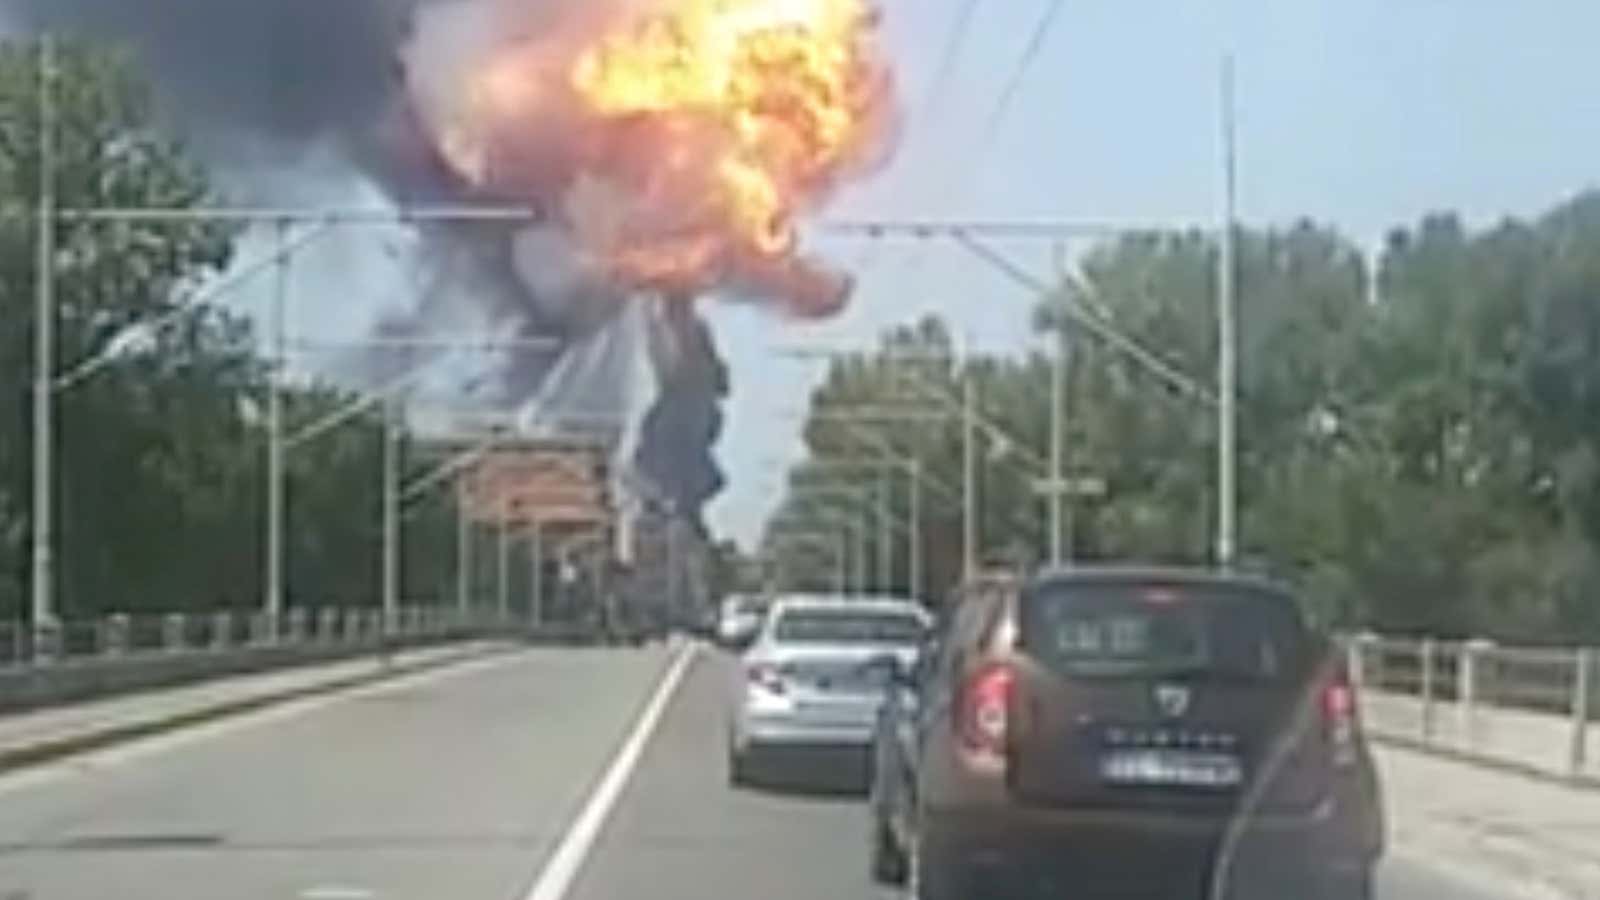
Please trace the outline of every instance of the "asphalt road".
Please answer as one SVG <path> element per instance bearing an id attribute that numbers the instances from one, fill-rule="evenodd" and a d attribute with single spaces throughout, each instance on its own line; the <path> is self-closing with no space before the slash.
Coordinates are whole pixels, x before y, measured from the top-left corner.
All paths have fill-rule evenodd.
<path id="1" fill-rule="evenodd" d="M 670 653 L 659 649 L 621 651 L 544 651 L 476 664 L 336 698 L 290 714 L 249 719 L 188 739 L 56 766 L 42 777 L 0 778 L 0 900 L 293 898 L 297 900 L 526 900 L 549 888 L 546 865 L 589 801 L 670 664 Z M 732 791 L 726 784 L 722 742 L 729 662 L 703 650 L 678 685 L 612 808 L 605 809 L 592 845 L 578 841 L 575 877 L 558 900 L 696 900 L 753 896 L 765 900 L 886 900 L 896 894 L 872 887 L 865 868 L 866 818 L 859 798 L 807 790 Z M 1383 873 L 1384 900 L 1490 900 L 1421 867 L 1396 860 Z"/>

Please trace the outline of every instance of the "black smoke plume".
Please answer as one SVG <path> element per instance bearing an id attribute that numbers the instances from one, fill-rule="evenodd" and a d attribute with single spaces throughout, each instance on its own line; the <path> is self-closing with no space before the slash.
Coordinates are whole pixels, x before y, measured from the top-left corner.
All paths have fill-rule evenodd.
<path id="1" fill-rule="evenodd" d="M 477 195 L 446 166 L 405 86 L 404 51 L 419 25 L 419 11 L 444 12 L 470 7 L 475 0 L 0 0 L 0 6 L 14 27 L 107 39 L 133 49 L 146 68 L 174 122 L 200 152 L 227 171 L 248 171 L 252 165 L 292 170 L 296 161 L 313 151 L 333 151 L 401 206 L 511 200 Z M 541 276 L 546 269 L 560 270 L 560 240 L 543 240 L 526 226 L 475 224 L 423 226 L 423 252 L 433 273 L 411 324 L 389 315 L 379 327 L 387 335 L 424 329 L 439 307 L 469 302 L 500 336 L 574 341 L 600 328 L 626 299 L 618 293 Z M 693 518 L 723 483 L 711 452 L 721 427 L 720 402 L 727 386 L 712 337 L 702 321 L 686 305 L 661 322 L 679 352 L 659 357 L 673 361 L 660 375 L 662 395 L 646 417 L 637 466 Z M 518 408 L 535 395 L 561 353 L 531 349 L 506 355 L 490 378 L 493 397 L 506 408 Z M 584 0 L 534 0 L 520 5 L 557 13 L 583 8 Z M 374 368 L 393 368 L 394 359 Z"/>

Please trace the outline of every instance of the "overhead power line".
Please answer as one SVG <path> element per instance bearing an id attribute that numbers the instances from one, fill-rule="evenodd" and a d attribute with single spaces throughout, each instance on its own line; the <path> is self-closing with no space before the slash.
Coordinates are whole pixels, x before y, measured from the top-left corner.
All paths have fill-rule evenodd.
<path id="1" fill-rule="evenodd" d="M 1218 401 L 1214 390 L 1103 320 L 1072 297 L 1063 297 L 1062 309 L 1071 319 L 1098 338 L 1134 361 L 1171 388 L 1208 406 L 1215 406 Z M 1016 283 L 1044 297 L 1061 297 L 1060 293 L 995 250 L 966 234 L 956 233 L 956 241 L 975 255 L 989 263 Z"/>
<path id="2" fill-rule="evenodd" d="M 1037 22 L 988 116 L 979 135 L 980 144 L 967 169 L 964 181 L 950 196 L 964 199 L 978 181 L 984 167 L 993 151 L 1002 127 L 1021 88 L 1035 60 L 1042 49 L 1064 5 L 1064 0 L 1050 0 Z"/>
<path id="3" fill-rule="evenodd" d="M 1011 75 L 991 112 L 982 134 L 985 141 L 984 149 L 978 159 L 980 166 L 991 147 L 997 134 L 1034 62 L 1043 48 L 1064 6 L 1064 0 L 1050 0 L 1029 38 L 1028 42 L 1012 70 Z"/>
<path id="4" fill-rule="evenodd" d="M 1119 222 L 1108 220 L 1026 219 L 974 219 L 924 218 L 868 219 L 824 219 L 814 226 L 823 233 L 843 237 L 878 239 L 926 240 L 964 235 L 1014 240 L 1054 241 L 1070 238 L 1113 238 L 1128 234 L 1181 230 L 1199 230 L 1203 226 L 1190 222 Z"/>
<path id="5" fill-rule="evenodd" d="M 980 0 L 963 0 L 944 46 L 927 95 L 923 98 L 922 109 L 925 115 L 932 114 L 955 72 L 969 31 Z"/>

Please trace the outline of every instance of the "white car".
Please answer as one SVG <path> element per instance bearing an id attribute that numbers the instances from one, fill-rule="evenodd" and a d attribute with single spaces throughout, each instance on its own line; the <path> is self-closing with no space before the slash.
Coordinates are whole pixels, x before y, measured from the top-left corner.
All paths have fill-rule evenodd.
<path id="1" fill-rule="evenodd" d="M 716 627 L 716 638 L 723 646 L 736 647 L 751 641 L 757 634 L 767 611 L 768 603 L 763 597 L 751 595 L 734 595 L 725 599 L 720 610 Z"/>
<path id="2" fill-rule="evenodd" d="M 913 665 L 929 627 L 929 617 L 918 604 L 906 600 L 791 597 L 776 601 L 742 662 L 729 727 L 729 777 L 734 784 L 745 784 L 761 761 L 780 755 L 803 752 L 815 758 L 810 763 L 819 767 L 831 756 L 854 770 L 868 761 L 876 720 L 890 678 Z"/>

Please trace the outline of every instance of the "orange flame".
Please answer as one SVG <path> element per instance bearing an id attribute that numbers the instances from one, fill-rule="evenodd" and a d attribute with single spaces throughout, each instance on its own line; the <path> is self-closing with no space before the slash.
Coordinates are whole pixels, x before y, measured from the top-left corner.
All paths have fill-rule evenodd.
<path id="1" fill-rule="evenodd" d="M 820 202 L 840 177 L 870 161 L 888 118 L 888 80 L 875 48 L 877 17 L 868 0 L 652 0 L 645 12 L 606 20 L 596 32 L 503 52 L 477 73 L 464 127 L 444 137 L 445 151 L 465 177 L 498 186 L 532 177 L 546 189 L 551 175 L 499 172 L 497 166 L 532 168 L 558 159 L 565 217 L 585 247 L 617 278 L 642 286 L 700 289 L 740 273 L 759 279 L 806 263 L 796 258 L 796 215 Z M 499 143 L 512 128 L 508 119 L 539 127 L 544 134 L 528 143 L 562 143 L 560 150 L 518 148 L 507 163 Z M 493 135 L 494 147 L 485 146 L 483 134 Z"/>

